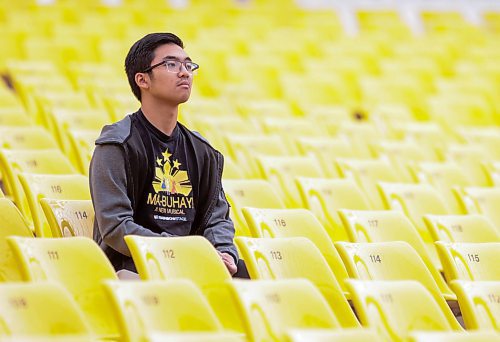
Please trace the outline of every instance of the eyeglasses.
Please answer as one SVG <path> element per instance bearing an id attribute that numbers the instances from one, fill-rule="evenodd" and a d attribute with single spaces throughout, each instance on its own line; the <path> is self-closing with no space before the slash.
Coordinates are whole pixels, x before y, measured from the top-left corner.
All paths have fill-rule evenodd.
<path id="1" fill-rule="evenodd" d="M 142 72 L 146 73 L 149 72 L 153 69 L 161 65 L 165 65 L 167 69 L 168 72 L 175 73 L 179 73 L 181 70 L 181 65 L 185 65 L 184 66 L 186 70 L 189 74 L 193 74 L 193 72 L 199 68 L 199 65 L 193 62 L 189 61 L 185 61 L 183 62 L 178 60 L 170 59 L 166 59 L 162 61 L 149 67 Z"/>

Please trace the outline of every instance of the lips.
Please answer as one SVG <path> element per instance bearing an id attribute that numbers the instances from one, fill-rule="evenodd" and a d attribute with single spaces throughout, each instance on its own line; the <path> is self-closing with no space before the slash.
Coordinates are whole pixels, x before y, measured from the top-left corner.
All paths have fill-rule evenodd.
<path id="1" fill-rule="evenodd" d="M 178 83 L 177 82 L 177 86 L 188 88 L 190 87 L 190 83 L 186 81 L 182 81 Z"/>

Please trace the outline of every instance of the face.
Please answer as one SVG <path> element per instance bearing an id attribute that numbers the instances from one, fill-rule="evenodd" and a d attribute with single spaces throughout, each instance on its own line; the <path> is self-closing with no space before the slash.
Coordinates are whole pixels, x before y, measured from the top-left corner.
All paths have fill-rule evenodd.
<path id="1" fill-rule="evenodd" d="M 152 69 L 149 73 L 136 74 L 136 80 L 138 84 L 142 89 L 142 99 L 148 96 L 167 102 L 173 105 L 177 105 L 186 102 L 189 98 L 191 91 L 193 75 L 187 71 L 184 65 L 174 72 L 169 71 L 164 63 Z M 161 62 L 166 59 L 184 62 L 191 60 L 184 50 L 176 44 L 165 44 L 156 48 L 154 52 L 155 56 L 150 64 L 151 66 Z"/>

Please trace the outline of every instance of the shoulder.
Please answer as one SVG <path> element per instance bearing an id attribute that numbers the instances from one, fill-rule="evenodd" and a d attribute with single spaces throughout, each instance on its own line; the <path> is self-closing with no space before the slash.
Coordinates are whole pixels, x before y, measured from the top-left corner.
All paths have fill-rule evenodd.
<path id="1" fill-rule="evenodd" d="M 127 141 L 130 136 L 132 132 L 132 123 L 134 114 L 132 114 L 127 116 L 121 120 L 110 125 L 104 126 L 99 137 L 96 141 L 96 145 L 109 144 L 122 144 Z"/>

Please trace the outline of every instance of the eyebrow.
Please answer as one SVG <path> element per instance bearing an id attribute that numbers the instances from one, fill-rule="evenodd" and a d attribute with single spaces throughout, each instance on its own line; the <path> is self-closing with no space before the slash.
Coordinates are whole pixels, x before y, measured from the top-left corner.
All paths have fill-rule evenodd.
<path id="1" fill-rule="evenodd" d="M 178 57 L 174 56 L 165 56 L 162 60 L 174 59 L 175 60 L 181 60 Z M 190 57 L 186 57 L 184 60 L 184 61 L 188 60 L 186 61 L 192 61 Z"/>

